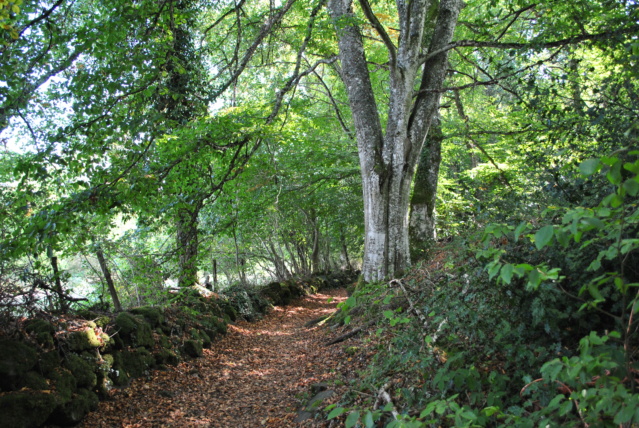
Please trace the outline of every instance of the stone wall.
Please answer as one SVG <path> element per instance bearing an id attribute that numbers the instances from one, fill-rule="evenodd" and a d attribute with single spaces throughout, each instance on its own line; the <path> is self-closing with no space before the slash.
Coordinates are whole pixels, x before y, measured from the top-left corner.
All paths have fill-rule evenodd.
<path id="1" fill-rule="evenodd" d="M 114 314 L 103 314 L 84 311 L 72 316 L 59 317 L 44 315 L 39 319 L 15 320 L 0 336 L 0 428 L 37 427 L 47 423 L 64 426 L 76 424 L 106 396 L 110 389 L 125 386 L 134 378 L 142 376 L 153 370 L 176 364 L 182 359 L 202 357 L 204 348 L 215 346 L 216 340 L 227 332 L 227 324 L 242 318 L 252 321 L 264 315 L 272 305 L 286 305 L 296 298 L 326 288 L 342 287 L 353 281 L 353 276 L 345 273 L 337 273 L 281 282 L 273 282 L 261 287 L 230 287 L 223 296 L 211 292 L 206 298 L 195 288 L 182 290 L 176 295 L 172 304 L 166 307 L 141 307 Z"/>

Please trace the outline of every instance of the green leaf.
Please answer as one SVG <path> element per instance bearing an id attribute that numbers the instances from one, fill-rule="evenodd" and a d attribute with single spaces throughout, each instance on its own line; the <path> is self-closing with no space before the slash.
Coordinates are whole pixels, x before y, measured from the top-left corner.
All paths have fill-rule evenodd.
<path id="1" fill-rule="evenodd" d="M 591 281 L 588 285 L 588 290 L 590 294 L 595 300 L 596 302 L 600 302 L 604 301 L 604 299 L 597 286 L 592 282 Z"/>
<path id="2" fill-rule="evenodd" d="M 623 183 L 623 187 L 629 195 L 633 196 L 637 196 L 639 192 L 639 182 L 638 182 L 634 179 L 628 179 Z"/>
<path id="3" fill-rule="evenodd" d="M 350 428 L 354 427 L 357 423 L 359 419 L 360 415 L 359 411 L 352 411 L 348 416 L 345 422 L 345 426 L 346 428 Z"/>
<path id="4" fill-rule="evenodd" d="M 489 417 L 498 412 L 499 412 L 499 407 L 495 406 L 491 406 L 483 409 L 482 412 L 483 413 L 487 416 Z"/>
<path id="5" fill-rule="evenodd" d="M 514 269 L 514 266 L 511 264 L 506 264 L 501 268 L 500 273 L 500 277 L 504 283 L 509 284 L 511 282 Z"/>
<path id="6" fill-rule="evenodd" d="M 614 423 L 619 425 L 624 424 L 628 422 L 630 422 L 633 417 L 635 410 L 634 406 L 630 405 L 626 405 L 615 416 L 614 421 Z"/>
<path id="7" fill-rule="evenodd" d="M 600 160 L 599 159 L 591 158 L 593 159 L 588 159 L 581 163 L 579 167 L 581 173 L 585 176 L 589 176 L 595 173 L 600 164 Z"/>
<path id="8" fill-rule="evenodd" d="M 355 307 L 357 303 L 357 300 L 355 296 L 350 296 L 346 301 L 346 306 L 348 306 L 350 308 Z"/>
<path id="9" fill-rule="evenodd" d="M 607 172 L 606 176 L 610 183 L 615 185 L 619 185 L 620 184 L 622 179 L 621 168 L 621 162 L 617 161 L 615 164 L 614 163 L 608 172 Z"/>
<path id="10" fill-rule="evenodd" d="M 501 267 L 501 265 L 498 260 L 494 260 L 494 261 L 490 263 L 486 266 L 489 275 L 489 279 L 491 279 L 491 280 L 498 274 Z"/>
<path id="11" fill-rule="evenodd" d="M 550 243 L 550 242 L 553 237 L 554 233 L 554 229 L 552 225 L 547 225 L 542 228 L 535 233 L 535 244 L 538 250 L 540 250 Z"/>
<path id="12" fill-rule="evenodd" d="M 327 419 L 328 420 L 332 419 L 341 415 L 346 412 L 346 409 L 342 408 L 343 407 L 338 407 L 336 408 L 335 408 L 328 414 Z"/>
<path id="13" fill-rule="evenodd" d="M 566 415 L 568 413 L 572 410 L 573 406 L 573 402 L 571 401 L 566 401 L 560 406 L 559 415 L 562 416 Z"/>
<path id="14" fill-rule="evenodd" d="M 364 414 L 363 422 L 366 428 L 373 428 L 375 425 L 373 416 L 372 412 L 368 411 L 367 411 L 365 415 Z"/>
<path id="15" fill-rule="evenodd" d="M 515 242 L 518 241 L 519 237 L 524 230 L 527 229 L 528 225 L 529 224 L 525 222 L 521 222 L 516 228 L 514 232 L 514 236 Z"/>
<path id="16" fill-rule="evenodd" d="M 534 269 L 529 273 L 528 278 L 528 288 L 535 290 L 538 288 L 541 282 L 541 277 L 540 273 L 538 269 Z"/>

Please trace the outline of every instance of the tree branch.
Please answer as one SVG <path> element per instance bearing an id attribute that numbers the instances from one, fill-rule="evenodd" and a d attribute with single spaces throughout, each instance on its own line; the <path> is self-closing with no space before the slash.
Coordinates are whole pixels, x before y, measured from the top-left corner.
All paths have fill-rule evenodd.
<path id="1" fill-rule="evenodd" d="M 460 47 L 482 47 L 502 49 L 534 49 L 563 47 L 569 45 L 581 43 L 587 41 L 597 41 L 604 40 L 618 36 L 628 34 L 633 35 L 639 33 L 639 25 L 632 25 L 632 26 L 614 31 L 610 31 L 594 34 L 584 34 L 550 42 L 534 43 L 503 43 L 496 41 L 487 41 L 487 42 L 472 40 L 462 40 L 451 43 L 434 51 L 430 52 L 420 60 L 424 62 L 433 57 L 441 53 Z"/>
<path id="2" fill-rule="evenodd" d="M 358 0 L 362 9 L 364 13 L 369 22 L 380 36 L 384 44 L 387 48 L 389 52 L 391 59 L 391 65 L 393 68 L 396 64 L 396 57 L 397 55 L 395 46 L 385 30 L 373 12 L 369 3 L 368 0 Z"/>

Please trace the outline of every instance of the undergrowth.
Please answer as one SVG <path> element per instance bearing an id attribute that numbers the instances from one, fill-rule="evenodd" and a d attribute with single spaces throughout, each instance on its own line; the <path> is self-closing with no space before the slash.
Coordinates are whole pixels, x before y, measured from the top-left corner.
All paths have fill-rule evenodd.
<path id="1" fill-rule="evenodd" d="M 344 322 L 355 322 L 356 318 L 378 320 L 363 344 L 376 354 L 349 395 L 327 409 L 329 419 L 343 418 L 347 428 L 356 426 L 419 427 L 482 427 L 486 426 L 551 427 L 628 427 L 639 426 L 639 379 L 637 319 L 639 277 L 637 269 L 639 211 L 636 198 L 639 193 L 639 161 L 628 161 L 639 154 L 631 151 L 624 159 L 613 157 L 589 160 L 580 165 L 585 177 L 599 173 L 607 179 L 611 192 L 593 206 L 546 210 L 542 218 L 532 218 L 519 224 L 492 224 L 471 236 L 466 236 L 439 247 L 431 259 L 414 267 L 405 277 L 382 284 L 361 284 L 341 308 Z"/>

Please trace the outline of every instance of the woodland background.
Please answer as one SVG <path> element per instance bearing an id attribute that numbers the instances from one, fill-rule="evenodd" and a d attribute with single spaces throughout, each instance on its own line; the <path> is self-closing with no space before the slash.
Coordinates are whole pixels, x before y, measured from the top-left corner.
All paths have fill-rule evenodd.
<path id="1" fill-rule="evenodd" d="M 637 361 L 639 135 L 639 13 L 636 2 L 619 0 L 418 2 L 360 1 L 353 5 L 343 1 L 75 0 L 40 1 L 0 0 L 0 235 L 0 316 L 6 326 L 16 319 L 84 310 L 107 311 L 169 304 L 172 289 L 203 283 L 219 291 L 324 272 L 363 269 L 363 279 L 341 310 L 345 324 L 369 315 L 394 335 L 362 381 L 377 392 L 402 367 L 416 378 L 391 392 L 402 411 L 390 423 L 420 426 L 444 422 L 458 426 L 564 423 L 568 426 L 634 426 L 639 420 Z M 346 426 L 371 425 L 386 413 L 356 399 L 327 410 L 330 418 L 345 417 Z M 432 101 L 422 138 L 386 156 L 412 137 L 410 124 L 423 100 Z M 346 34 L 360 37 L 364 71 L 349 68 Z M 366 121 L 355 89 L 367 88 L 378 119 Z M 414 50 L 401 48 L 412 36 L 409 8 L 421 11 Z M 392 199 L 395 174 L 409 170 L 397 210 Z M 409 255 L 396 248 L 393 230 L 406 231 Z M 375 233 L 385 228 L 386 238 L 374 258 Z M 438 39 L 445 19 L 452 25 L 450 40 Z M 430 71 L 439 67 L 442 82 L 429 86 Z M 377 225 L 370 203 L 386 216 Z M 379 125 L 379 132 L 366 134 L 366 122 Z M 352 85 L 364 74 L 371 84 Z M 398 82 L 404 82 L 404 98 L 398 97 Z M 399 295 L 403 305 L 386 307 Z"/>

